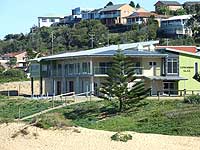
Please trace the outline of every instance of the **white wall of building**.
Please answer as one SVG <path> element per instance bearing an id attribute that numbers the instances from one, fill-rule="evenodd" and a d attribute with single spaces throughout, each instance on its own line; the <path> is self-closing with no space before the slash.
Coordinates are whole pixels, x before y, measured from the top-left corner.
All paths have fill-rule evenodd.
<path id="1" fill-rule="evenodd" d="M 60 22 L 61 18 L 55 17 L 56 18 L 52 17 L 38 17 L 38 27 L 50 27 L 53 23 L 57 23 Z"/>

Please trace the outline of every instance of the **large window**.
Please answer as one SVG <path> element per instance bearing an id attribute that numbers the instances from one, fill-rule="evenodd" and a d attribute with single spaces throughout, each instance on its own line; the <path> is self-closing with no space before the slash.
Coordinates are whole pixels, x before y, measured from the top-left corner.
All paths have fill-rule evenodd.
<path id="1" fill-rule="evenodd" d="M 167 73 L 170 74 L 178 74 L 178 60 L 176 59 L 168 59 L 167 62 L 167 68 L 168 66 Z"/>
<path id="2" fill-rule="evenodd" d="M 55 19 L 50 19 L 50 22 L 55 22 Z"/>
<path id="3" fill-rule="evenodd" d="M 75 74 L 74 73 L 75 70 L 74 69 L 74 64 L 69 64 L 69 75 Z"/>
<path id="4" fill-rule="evenodd" d="M 82 73 L 85 74 L 90 73 L 90 63 L 88 62 L 83 62 L 82 65 Z"/>
<path id="5" fill-rule="evenodd" d="M 163 88 L 164 92 L 163 93 L 168 95 L 169 94 L 177 95 L 178 93 L 178 87 L 177 82 L 163 82 Z"/>
<path id="6" fill-rule="evenodd" d="M 42 22 L 47 22 L 47 19 L 46 18 L 42 18 Z"/>

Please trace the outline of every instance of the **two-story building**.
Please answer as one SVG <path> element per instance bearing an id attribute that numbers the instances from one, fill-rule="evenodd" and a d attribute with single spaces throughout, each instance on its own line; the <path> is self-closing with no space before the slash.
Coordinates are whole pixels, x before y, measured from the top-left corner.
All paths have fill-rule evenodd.
<path id="1" fill-rule="evenodd" d="M 167 19 L 165 19 L 161 20 L 161 26 L 159 30 L 159 32 L 162 36 L 167 37 L 180 37 L 185 35 L 192 36 L 192 30 L 188 27 L 187 26 L 187 21 L 193 16 L 191 15 L 182 15 L 180 16 L 174 16 Z"/>
<path id="2" fill-rule="evenodd" d="M 175 1 L 159 1 L 154 5 L 155 7 L 155 11 L 158 12 L 158 9 L 161 7 L 167 7 L 169 10 L 174 11 L 179 10 L 177 9 L 182 9 L 183 8 L 181 4 L 179 2 Z"/>
<path id="3" fill-rule="evenodd" d="M 166 19 L 168 17 L 163 15 L 158 15 L 158 14 L 146 11 L 137 11 L 135 12 L 129 16 L 127 18 L 127 24 L 129 25 L 136 24 L 134 23 L 139 24 L 145 23 L 143 24 L 147 23 L 148 20 L 152 17 L 154 17 L 154 20 L 157 21 L 159 28 L 160 26 L 160 24 L 162 19 Z"/>
<path id="4" fill-rule="evenodd" d="M 138 79 L 139 80 L 143 80 L 146 88 L 151 88 L 151 94 L 156 96 L 158 91 L 164 91 L 160 94 L 166 95 L 165 94 L 177 95 L 179 90 L 189 89 L 190 90 L 199 90 L 199 83 L 193 79 L 194 74 L 199 71 L 200 56 L 196 52 L 193 47 L 184 48 L 166 47 L 154 47 L 160 42 L 156 41 L 151 41 L 147 42 L 144 42 L 128 44 L 116 45 L 89 50 L 65 53 L 31 60 L 31 70 L 32 85 L 35 78 L 40 78 L 41 83 L 45 80 L 45 88 L 41 86 L 41 94 L 57 95 L 71 92 L 82 93 L 92 91 L 95 95 L 99 94 L 97 89 L 101 86 L 107 76 L 107 74 L 112 65 L 112 60 L 115 53 L 116 55 L 116 50 L 120 48 L 127 57 L 133 64 L 133 68 Z"/>
<path id="5" fill-rule="evenodd" d="M 166 62 L 164 63 L 166 67 L 166 75 L 172 77 L 177 76 L 185 78 L 183 79 L 185 80 L 180 80 L 179 82 L 172 80 L 164 82 L 163 86 L 164 94 L 169 94 L 169 93 L 171 89 L 171 94 L 180 94 L 178 91 L 174 90 L 176 92 L 174 93 L 173 93 L 173 89 L 178 89 L 180 91 L 186 89 L 187 92 L 188 90 L 188 94 L 196 93 L 200 93 L 200 83 L 195 79 L 195 75 L 200 73 L 200 56 L 197 50 L 197 46 L 159 46 L 155 48 L 162 52 L 169 55 L 166 59 Z"/>
<path id="6" fill-rule="evenodd" d="M 107 26 L 111 26 L 119 24 L 126 24 L 127 22 L 127 21 L 126 17 L 130 16 L 133 12 L 135 9 L 129 5 L 127 4 L 116 4 L 118 5 L 107 6 L 101 10 L 100 11 L 100 18 L 103 24 L 105 24 Z"/>
<path id="7" fill-rule="evenodd" d="M 82 20 L 90 20 L 94 19 L 95 20 L 99 20 L 100 18 L 100 11 L 103 9 L 101 8 L 97 9 L 96 9 L 89 11 L 83 11 L 81 12 L 82 16 Z"/>
<path id="8" fill-rule="evenodd" d="M 21 52 L 17 52 L 7 53 L 1 56 L 2 61 L 3 59 L 2 64 L 6 64 L 3 66 L 6 66 L 7 69 L 6 63 L 7 63 L 13 58 L 17 59 L 16 60 L 16 64 L 12 67 L 17 68 L 26 69 L 27 67 L 27 52 L 25 51 L 19 51 Z M 1 63 L 1 59 L 0 61 Z"/>
<path id="9" fill-rule="evenodd" d="M 60 16 L 50 15 L 48 16 L 44 16 L 38 17 L 38 25 L 39 29 L 41 27 L 49 27 L 53 24 L 55 23 L 59 23 L 64 17 L 65 16 Z"/>

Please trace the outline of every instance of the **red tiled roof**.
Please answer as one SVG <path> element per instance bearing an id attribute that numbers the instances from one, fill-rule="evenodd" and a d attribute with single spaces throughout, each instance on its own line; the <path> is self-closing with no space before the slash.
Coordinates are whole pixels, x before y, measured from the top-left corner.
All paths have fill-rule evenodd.
<path id="1" fill-rule="evenodd" d="M 169 48 L 182 51 L 192 53 L 196 53 L 197 50 L 196 46 L 158 46 L 155 48 Z"/>
<path id="2" fill-rule="evenodd" d="M 22 52 L 17 52 L 9 53 L 2 55 L 5 57 L 15 57 L 15 56 L 20 54 L 25 52 L 20 51 Z"/>
<path id="3" fill-rule="evenodd" d="M 154 17 L 158 16 L 158 14 L 149 12 L 134 12 L 133 14 L 128 17 L 128 18 L 141 17 L 145 17 L 156 16 Z"/>

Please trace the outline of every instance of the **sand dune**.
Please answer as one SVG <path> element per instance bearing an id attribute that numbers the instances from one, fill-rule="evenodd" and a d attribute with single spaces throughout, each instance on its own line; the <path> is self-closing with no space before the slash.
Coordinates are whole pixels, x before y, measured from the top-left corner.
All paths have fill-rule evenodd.
<path id="1" fill-rule="evenodd" d="M 28 127 L 23 135 L 18 131 L 26 125 L 22 123 L 13 123 L 8 125 L 4 124 L 0 125 L 0 150 L 200 150 L 200 138 L 196 137 L 188 137 L 170 136 L 150 134 L 143 134 L 130 132 L 134 138 L 126 143 L 121 142 L 111 141 L 110 137 L 115 133 L 113 132 L 92 130 L 83 128 L 68 128 L 64 130 L 45 130 L 34 127 Z M 11 138 L 14 134 L 15 138 Z"/>

